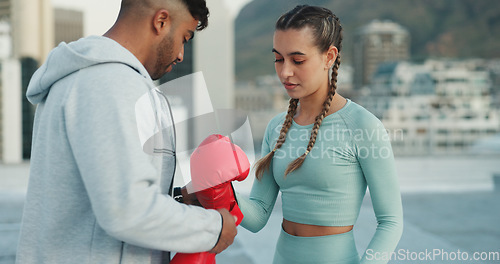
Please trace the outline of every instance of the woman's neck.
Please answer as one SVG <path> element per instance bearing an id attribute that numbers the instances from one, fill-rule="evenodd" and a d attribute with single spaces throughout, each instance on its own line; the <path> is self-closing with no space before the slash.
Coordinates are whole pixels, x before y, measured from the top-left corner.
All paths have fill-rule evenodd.
<path id="1" fill-rule="evenodd" d="M 316 116 L 322 111 L 323 105 L 328 95 L 328 87 L 323 88 L 317 90 L 317 91 L 305 97 L 299 99 L 299 107 L 298 105 L 296 116 Z"/>
<path id="2" fill-rule="evenodd" d="M 308 96 L 307 98 L 303 98 L 299 99 L 299 103 L 294 119 L 297 124 L 304 125 L 315 123 L 315 119 L 320 113 L 323 109 L 323 104 L 325 101 L 328 94 L 322 96 L 314 96 L 316 97 Z M 344 97 L 337 93 L 335 93 L 330 104 L 329 110 L 325 116 L 329 115 L 339 110 L 344 106 L 347 101 Z"/>

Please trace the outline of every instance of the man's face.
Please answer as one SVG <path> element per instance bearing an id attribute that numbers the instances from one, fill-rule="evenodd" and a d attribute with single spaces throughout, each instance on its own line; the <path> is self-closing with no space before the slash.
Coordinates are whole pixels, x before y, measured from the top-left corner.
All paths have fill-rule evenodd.
<path id="1" fill-rule="evenodd" d="M 151 76 L 153 80 L 159 79 L 166 73 L 171 71 L 174 65 L 183 61 L 185 43 L 193 38 L 196 28 L 198 24 L 198 20 L 194 19 L 187 11 L 187 15 L 176 18 L 176 22 L 173 23 L 172 28 L 162 40 L 158 46 L 156 53 L 157 54 L 155 66 L 153 74 Z"/>

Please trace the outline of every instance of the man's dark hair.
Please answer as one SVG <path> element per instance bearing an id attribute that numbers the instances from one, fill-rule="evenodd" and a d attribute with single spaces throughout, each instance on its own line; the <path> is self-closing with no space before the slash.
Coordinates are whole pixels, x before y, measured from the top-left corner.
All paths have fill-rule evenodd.
<path id="1" fill-rule="evenodd" d="M 209 10 L 206 5 L 206 0 L 170 0 L 180 3 L 186 7 L 190 13 L 195 19 L 199 21 L 196 30 L 201 30 L 205 29 L 208 25 Z M 122 0 L 121 5 L 119 16 L 120 17 L 126 14 L 132 14 L 137 15 L 146 14 L 150 8 L 160 7 L 164 0 Z"/>
<path id="2" fill-rule="evenodd" d="M 199 21 L 198 25 L 196 29 L 201 30 L 205 29 L 208 25 L 209 10 L 208 9 L 206 5 L 206 1 L 204 0 L 181 0 L 185 5 L 188 9 L 190 13 L 193 17 L 194 18 Z"/>

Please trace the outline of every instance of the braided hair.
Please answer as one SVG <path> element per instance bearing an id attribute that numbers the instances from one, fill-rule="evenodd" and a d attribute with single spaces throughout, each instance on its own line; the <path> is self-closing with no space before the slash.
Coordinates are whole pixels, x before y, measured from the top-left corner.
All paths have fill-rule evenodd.
<path id="1" fill-rule="evenodd" d="M 322 53 L 327 52 L 332 45 L 336 47 L 339 52 L 333 65 L 327 98 L 324 102 L 321 112 L 316 117 L 305 153 L 290 163 L 285 171 L 285 176 L 301 167 L 306 157 L 310 152 L 314 146 L 321 123 L 328 112 L 337 87 L 337 79 L 339 67 L 341 62 L 340 53 L 342 46 L 342 27 L 337 16 L 333 14 L 330 10 L 320 7 L 304 5 L 299 5 L 281 16 L 276 23 L 275 29 L 283 31 L 289 29 L 301 29 L 309 26 L 313 31 L 314 43 Z M 297 108 L 299 99 L 290 98 L 288 110 L 284 123 L 281 128 L 280 134 L 276 144 L 271 152 L 258 161 L 255 165 L 257 179 L 261 179 L 265 171 L 269 169 L 272 160 L 276 151 L 284 144 L 288 130 L 292 124 Z"/>

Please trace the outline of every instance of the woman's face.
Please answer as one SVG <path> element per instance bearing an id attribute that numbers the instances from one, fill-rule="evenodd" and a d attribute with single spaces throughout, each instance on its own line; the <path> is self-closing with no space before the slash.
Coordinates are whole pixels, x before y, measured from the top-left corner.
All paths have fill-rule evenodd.
<path id="1" fill-rule="evenodd" d="M 314 94 L 323 89 L 327 90 L 329 81 L 328 70 L 332 65 L 337 53 L 333 51 L 334 47 L 323 53 L 314 45 L 313 33 L 309 26 L 298 30 L 292 29 L 275 31 L 273 41 L 273 52 L 275 55 L 275 66 L 276 72 L 281 82 L 284 86 L 289 96 L 295 99 L 301 99 Z"/>

